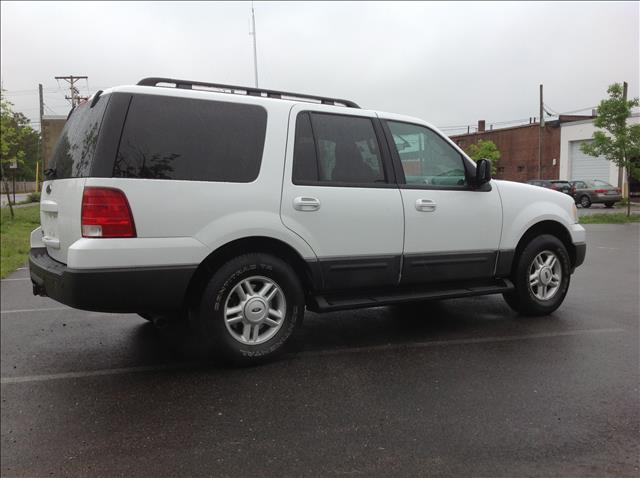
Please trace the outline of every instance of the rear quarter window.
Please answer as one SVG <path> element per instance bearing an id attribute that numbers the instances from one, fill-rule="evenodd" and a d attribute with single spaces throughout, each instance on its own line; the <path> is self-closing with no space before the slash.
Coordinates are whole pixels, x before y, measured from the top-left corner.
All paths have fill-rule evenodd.
<path id="1" fill-rule="evenodd" d="M 255 105 L 148 95 L 135 95 L 129 108 L 113 170 L 113 177 L 235 182 L 251 182 L 257 178 L 260 168 L 265 139 L 267 114 L 263 107 Z"/>

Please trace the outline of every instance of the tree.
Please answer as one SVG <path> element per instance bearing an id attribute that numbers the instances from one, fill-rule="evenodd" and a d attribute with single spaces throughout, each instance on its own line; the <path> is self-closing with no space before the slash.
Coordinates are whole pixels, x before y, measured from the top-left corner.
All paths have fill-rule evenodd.
<path id="1" fill-rule="evenodd" d="M 495 175 L 497 171 L 497 163 L 501 156 L 502 155 L 493 141 L 487 140 L 479 140 L 477 144 L 472 144 L 468 147 L 467 152 L 471 159 L 477 162 L 479 159 L 485 159 L 490 160 L 492 175 Z"/>
<path id="2" fill-rule="evenodd" d="M 40 157 L 40 134 L 30 127 L 28 119 L 21 113 L 15 113 L 12 109 L 12 104 L 0 96 L 0 169 L 5 192 L 9 200 L 9 189 L 5 172 L 9 167 L 11 162 L 16 160 L 22 179 L 35 177 L 35 165 Z M 12 218 L 14 217 L 11 201 L 8 200 Z"/>
<path id="3" fill-rule="evenodd" d="M 594 157 L 602 156 L 625 170 L 627 178 L 627 199 L 629 199 L 629 186 L 632 178 L 640 179 L 640 124 L 628 125 L 627 120 L 631 114 L 632 108 L 640 105 L 639 98 L 625 100 L 623 92 L 623 86 L 617 82 L 608 87 L 607 92 L 609 97 L 601 101 L 598 108 L 598 115 L 594 121 L 594 126 L 601 129 L 594 132 L 592 141 L 583 143 L 581 147 L 582 152 Z M 627 215 L 630 216 L 630 202 L 628 200 Z"/>
<path id="4" fill-rule="evenodd" d="M 12 121 L 14 128 L 20 131 L 20 140 L 19 149 L 25 153 L 22 163 L 18 172 L 17 178 L 22 180 L 33 181 L 36 173 L 36 164 L 41 160 L 41 137 L 40 133 L 32 128 L 29 120 L 24 114 L 17 112 L 13 112 Z"/>

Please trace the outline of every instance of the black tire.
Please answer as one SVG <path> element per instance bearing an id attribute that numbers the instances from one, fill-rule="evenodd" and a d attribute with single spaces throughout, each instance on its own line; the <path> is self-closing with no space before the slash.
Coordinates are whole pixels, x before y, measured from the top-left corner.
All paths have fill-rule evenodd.
<path id="1" fill-rule="evenodd" d="M 606 208 L 613 208 L 615 203 L 616 202 L 605 202 L 604 204 Z"/>
<path id="2" fill-rule="evenodd" d="M 278 355 L 304 316 L 305 304 L 304 292 L 299 279 L 294 271 L 286 262 L 272 255 L 261 253 L 251 253 L 234 258 L 226 263 L 214 273 L 204 288 L 202 295 L 190 314 L 191 324 L 202 340 L 205 350 L 224 360 L 240 365 L 251 365 L 261 363 Z M 263 343 L 255 344 L 242 343 L 234 337 L 225 322 L 225 306 L 235 287 L 251 277 L 264 277 L 274 282 L 279 288 L 286 303 L 286 308 L 282 322 L 276 333 Z M 244 319 L 241 320 L 240 327 L 244 325 Z M 265 324 L 261 329 L 268 328 Z"/>
<path id="3" fill-rule="evenodd" d="M 548 315 L 557 309 L 562 303 L 567 293 L 570 282 L 570 272 L 571 266 L 569 256 L 564 245 L 557 237 L 550 235 L 542 235 L 532 239 L 525 247 L 517 259 L 511 279 L 514 281 L 515 291 L 503 294 L 508 305 L 522 315 L 529 316 L 537 316 Z M 534 293 L 529 284 L 530 269 L 534 260 L 538 255 L 548 250 L 555 255 L 560 265 L 561 275 L 558 287 L 554 295 L 546 300 L 540 300 Z"/>
<path id="4" fill-rule="evenodd" d="M 588 195 L 582 195 L 580 198 L 579 202 L 582 207 L 585 208 L 590 208 L 590 207 L 592 203 Z"/>

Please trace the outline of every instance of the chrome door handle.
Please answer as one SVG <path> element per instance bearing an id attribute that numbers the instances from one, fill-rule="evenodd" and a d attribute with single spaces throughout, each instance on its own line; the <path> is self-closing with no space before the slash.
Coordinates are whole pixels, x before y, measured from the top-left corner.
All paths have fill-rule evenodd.
<path id="1" fill-rule="evenodd" d="M 293 206 L 295 210 L 302 211 L 317 211 L 320 207 L 320 203 L 319 199 L 311 197 L 296 197 L 293 201 Z"/>
<path id="2" fill-rule="evenodd" d="M 436 204 L 434 201 L 427 199 L 417 199 L 415 205 L 416 210 L 423 212 L 432 212 L 436 210 Z"/>

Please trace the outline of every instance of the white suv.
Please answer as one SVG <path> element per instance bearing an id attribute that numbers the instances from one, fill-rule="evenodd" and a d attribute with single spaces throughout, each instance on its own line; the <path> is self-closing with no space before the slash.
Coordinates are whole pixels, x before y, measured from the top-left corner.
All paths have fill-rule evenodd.
<path id="1" fill-rule="evenodd" d="M 135 312 L 147 318 L 187 319 L 209 349 L 236 361 L 252 362 L 280 351 L 307 309 L 319 312 L 413 301 L 502 293 L 509 305 L 524 315 L 551 314 L 566 296 L 572 271 L 583 262 L 586 250 L 584 229 L 579 225 L 573 199 L 559 192 L 512 182 L 491 180 L 488 161 L 472 162 L 463 151 L 433 127 L 420 119 L 361 109 L 351 101 L 248 88 L 151 77 L 137 84 L 99 92 L 71 113 L 51 160 L 41 200 L 41 226 L 31 234 L 30 271 L 35 294 L 45 295 L 75 308 L 109 312 Z"/>

